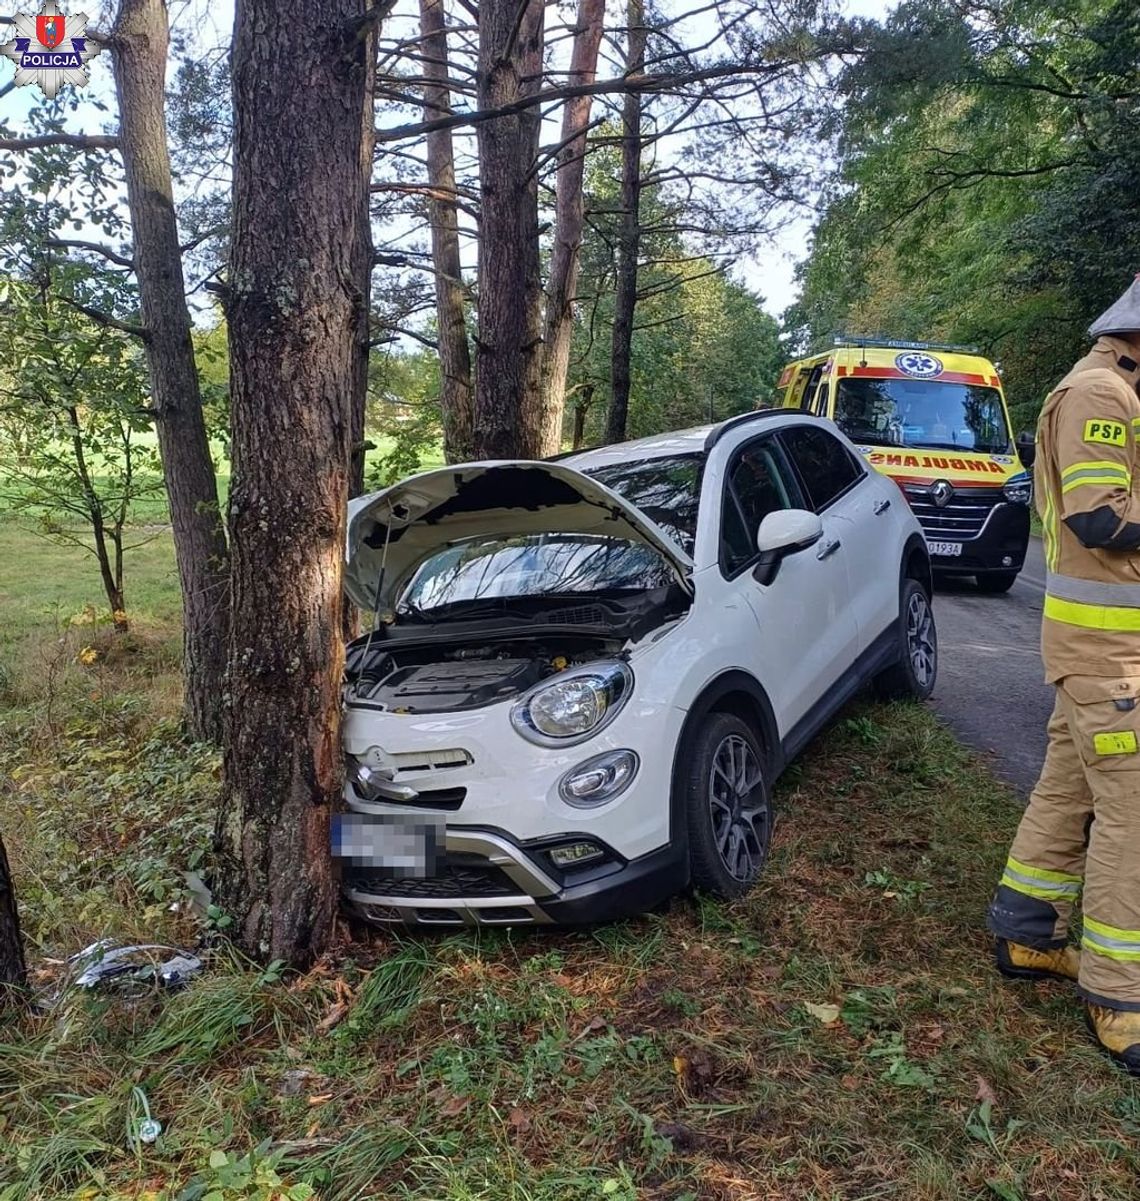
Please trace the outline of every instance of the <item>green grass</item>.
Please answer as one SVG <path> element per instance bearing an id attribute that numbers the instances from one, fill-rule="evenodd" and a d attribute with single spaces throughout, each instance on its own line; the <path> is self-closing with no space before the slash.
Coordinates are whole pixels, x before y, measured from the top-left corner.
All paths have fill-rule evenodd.
<path id="1" fill-rule="evenodd" d="M 171 718 L 177 693 L 177 608 L 167 543 L 141 550 L 134 583 L 140 634 L 127 651 L 107 631 L 59 623 L 98 594 L 69 556 L 0 521 L 2 655 L 18 659 L 0 694 L 0 821 L 20 895 L 34 986 L 48 999 L 62 982 L 64 957 L 100 936 L 203 944 L 209 970 L 181 994 L 125 998 L 67 993 L 54 1006 L 0 1026 L 0 1201 L 301 1200 L 308 1185 L 327 1201 L 370 1197 L 411 1201 L 865 1201 L 885 1197 L 921 1201 L 1123 1201 L 1136 1195 L 1140 1093 L 1088 1043 L 1073 992 L 1063 985 L 1006 986 L 991 969 L 982 915 L 1020 811 L 1016 800 L 923 709 L 858 704 L 812 746 L 780 783 L 774 856 L 755 894 L 735 906 L 680 899 L 664 913 L 584 932 L 501 931 L 421 939 L 347 927 L 336 949 L 304 977 L 285 978 L 240 959 L 183 908 L 182 870 L 206 857 L 220 769 L 215 751 L 183 743 Z M 132 1140 L 144 1101 L 165 1129 L 154 1146 Z M 101 653 L 88 665 L 76 657 L 93 640 Z"/>

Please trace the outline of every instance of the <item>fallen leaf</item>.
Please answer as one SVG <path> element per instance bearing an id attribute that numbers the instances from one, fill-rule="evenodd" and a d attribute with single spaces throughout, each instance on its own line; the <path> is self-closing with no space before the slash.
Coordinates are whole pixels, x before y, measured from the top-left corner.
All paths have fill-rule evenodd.
<path id="1" fill-rule="evenodd" d="M 323 1104 L 329 1101 L 333 1098 L 334 1093 L 325 1093 L 308 1097 L 308 1105 L 313 1106 Z"/>
<path id="2" fill-rule="evenodd" d="M 462 1096 L 453 1096 L 440 1107 L 440 1115 L 444 1117 L 455 1117 L 462 1113 L 469 1105 L 469 1099 Z"/>
<path id="3" fill-rule="evenodd" d="M 676 1075 L 680 1077 L 684 1077 L 688 1065 L 686 1059 L 679 1056 L 674 1056 L 672 1063 L 673 1069 Z"/>
<path id="4" fill-rule="evenodd" d="M 997 1097 L 991 1085 L 980 1074 L 976 1076 L 977 1088 L 975 1099 L 982 1103 L 988 1102 L 992 1105 L 997 1105 Z"/>
<path id="5" fill-rule="evenodd" d="M 338 1001 L 332 1005 L 321 1020 L 317 1023 L 316 1030 L 321 1033 L 326 1033 L 340 1023 L 348 1013 L 349 1007 L 346 1002 Z"/>
<path id="6" fill-rule="evenodd" d="M 887 899 L 893 899 L 897 898 L 899 894 L 895 891 L 886 890 L 882 894 L 882 896 Z"/>
<path id="7" fill-rule="evenodd" d="M 810 1003 L 804 1003 L 804 1007 L 808 1014 L 815 1018 L 822 1024 L 831 1025 L 837 1022 L 840 1016 L 840 1007 L 835 1004 L 828 1004 L 818 1005 Z"/>
<path id="8" fill-rule="evenodd" d="M 856 1076 L 850 1075 L 846 1075 L 841 1078 L 840 1083 L 842 1088 L 847 1091 L 856 1091 L 859 1087 L 859 1082 Z"/>
<path id="9" fill-rule="evenodd" d="M 528 1115 L 521 1108 L 515 1107 L 511 1112 L 508 1119 L 508 1124 L 519 1134 L 526 1133 L 531 1127 L 531 1121 Z"/>

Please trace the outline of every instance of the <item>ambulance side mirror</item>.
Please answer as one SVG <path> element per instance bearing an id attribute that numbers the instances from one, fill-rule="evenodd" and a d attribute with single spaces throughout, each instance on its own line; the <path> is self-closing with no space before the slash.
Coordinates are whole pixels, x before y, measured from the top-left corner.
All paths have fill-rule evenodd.
<path id="1" fill-rule="evenodd" d="M 1021 432 L 1016 439 L 1017 452 L 1021 462 L 1027 470 L 1034 466 L 1036 450 L 1035 441 L 1035 435 L 1033 431 L 1026 430 Z"/>

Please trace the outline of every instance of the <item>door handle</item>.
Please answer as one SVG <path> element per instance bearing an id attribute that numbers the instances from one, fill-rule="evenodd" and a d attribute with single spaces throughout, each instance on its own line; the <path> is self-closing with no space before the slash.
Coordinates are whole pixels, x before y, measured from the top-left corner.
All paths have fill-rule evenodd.
<path id="1" fill-rule="evenodd" d="M 873 509 L 874 515 L 880 515 L 890 508 L 891 502 L 889 499 L 883 498 L 875 502 Z"/>
<path id="2" fill-rule="evenodd" d="M 824 560 L 838 550 L 841 545 L 840 540 L 836 539 L 825 544 L 817 553 L 817 560 Z"/>

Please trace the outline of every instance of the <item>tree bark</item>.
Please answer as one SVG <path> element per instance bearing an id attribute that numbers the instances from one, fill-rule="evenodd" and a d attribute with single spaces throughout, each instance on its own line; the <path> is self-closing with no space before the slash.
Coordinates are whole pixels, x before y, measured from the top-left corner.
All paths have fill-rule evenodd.
<path id="1" fill-rule="evenodd" d="M 591 383 L 584 385 L 574 405 L 573 419 L 572 449 L 581 450 L 584 441 L 586 420 L 593 401 L 595 385 Z"/>
<path id="2" fill-rule="evenodd" d="M 2 839 L 0 839 L 0 1009 L 13 1005 L 26 984 L 26 969 L 15 895 L 8 859 Z"/>
<path id="3" fill-rule="evenodd" d="M 462 280 L 453 144 L 450 129 L 427 134 L 427 171 L 430 194 L 428 209 L 431 228 L 441 379 L 441 400 L 445 459 L 450 463 L 467 461 L 472 458 L 474 402 Z M 448 41 L 443 0 L 420 0 L 421 53 L 424 57 L 423 72 L 428 81 L 423 90 L 427 118 L 450 115 Z"/>
<path id="4" fill-rule="evenodd" d="M 217 483 L 205 426 L 185 292 L 165 123 L 164 92 L 169 32 L 165 0 L 122 0 L 113 33 L 113 66 L 120 113 L 119 146 L 124 164 L 151 390 L 173 532 L 183 603 L 185 720 L 193 737 L 219 741 L 228 623 L 228 549 L 218 501 Z"/>
<path id="5" fill-rule="evenodd" d="M 370 39 L 360 32 L 375 13 L 364 0 L 298 0 L 284 21 L 274 0 L 237 0 L 233 51 L 235 173 L 229 311 L 234 479 L 230 499 L 233 613 L 224 762 L 225 779 L 217 829 L 219 904 L 233 917 L 235 938 L 250 954 L 303 966 L 328 945 L 336 901 L 329 847 L 329 819 L 341 793 L 340 688 L 343 667 L 342 570 L 352 417 L 350 397 L 358 365 L 361 297 L 357 253 L 368 214 L 369 178 L 363 118 L 368 90 Z"/>
<path id="6" fill-rule="evenodd" d="M 589 93 L 568 100 L 564 109 L 556 178 L 555 233 L 546 295 L 542 387 L 542 408 L 539 454 L 544 457 L 560 452 L 566 383 L 573 330 L 575 300 L 584 223 L 583 181 L 587 134 L 593 98 Z M 570 87 L 594 82 L 605 13 L 605 0 L 580 0 L 568 82 Z"/>
<path id="7" fill-rule="evenodd" d="M 641 94 L 630 91 L 624 98 L 623 109 L 621 212 L 611 353 L 611 399 L 607 422 L 606 439 L 609 444 L 624 441 L 626 436 L 631 377 L 632 336 L 636 303 L 640 230 L 639 212 L 641 181 Z M 647 30 L 644 24 L 643 0 L 629 0 L 628 12 L 629 21 L 626 76 L 643 72 Z"/>
<path id="8" fill-rule="evenodd" d="M 540 109 L 535 106 L 479 124 L 477 134 L 481 193 L 474 450 L 477 458 L 538 457 L 540 448 L 541 402 L 541 291 L 536 162 L 541 121 Z M 478 106 L 482 108 L 506 106 L 538 90 L 541 83 L 544 17 L 543 0 L 485 0 L 483 0 L 479 4 Z"/>

